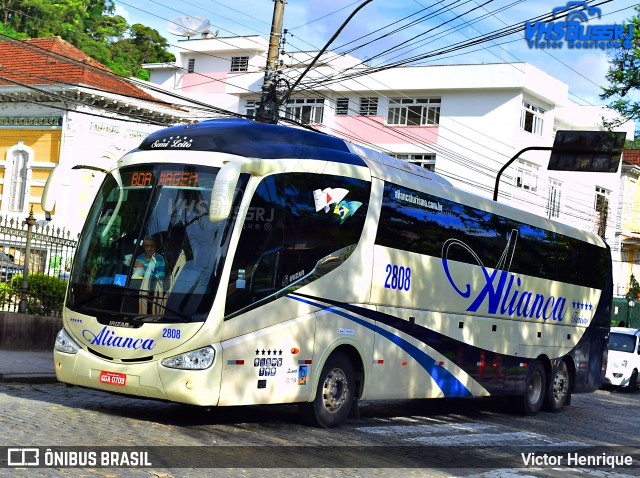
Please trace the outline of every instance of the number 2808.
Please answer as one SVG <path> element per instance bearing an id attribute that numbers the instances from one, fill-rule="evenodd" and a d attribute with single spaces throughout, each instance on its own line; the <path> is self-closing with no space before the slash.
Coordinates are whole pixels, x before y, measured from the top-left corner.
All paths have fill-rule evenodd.
<path id="1" fill-rule="evenodd" d="M 162 337 L 164 338 L 168 338 L 179 339 L 181 334 L 179 329 L 167 328 L 163 328 L 163 332 Z"/>
<path id="2" fill-rule="evenodd" d="M 385 288 L 391 288 L 389 289 L 409 291 L 411 284 L 411 269 L 408 267 L 387 264 L 386 269 L 387 274 L 385 282 Z"/>

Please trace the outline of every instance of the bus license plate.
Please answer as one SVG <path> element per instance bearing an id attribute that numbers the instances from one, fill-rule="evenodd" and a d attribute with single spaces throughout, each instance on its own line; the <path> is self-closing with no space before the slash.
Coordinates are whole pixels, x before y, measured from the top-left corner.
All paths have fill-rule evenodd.
<path id="1" fill-rule="evenodd" d="M 99 381 L 102 383 L 113 385 L 121 386 L 125 386 L 126 382 L 126 374 L 119 373 L 106 371 L 100 371 Z"/>

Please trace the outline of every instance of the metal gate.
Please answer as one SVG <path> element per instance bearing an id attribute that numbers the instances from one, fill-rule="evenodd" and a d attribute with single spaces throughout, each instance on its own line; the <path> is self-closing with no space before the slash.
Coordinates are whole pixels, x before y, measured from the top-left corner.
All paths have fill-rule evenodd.
<path id="1" fill-rule="evenodd" d="M 13 217 L 0 217 L 0 300 L 1 310 L 27 313 L 36 315 L 55 316 L 61 315 L 64 296 L 73 258 L 77 245 L 77 237 L 72 238 L 70 232 L 63 229 L 39 225 L 31 212 L 26 220 L 21 221 Z M 29 272 L 25 281 L 24 274 L 25 268 Z"/>

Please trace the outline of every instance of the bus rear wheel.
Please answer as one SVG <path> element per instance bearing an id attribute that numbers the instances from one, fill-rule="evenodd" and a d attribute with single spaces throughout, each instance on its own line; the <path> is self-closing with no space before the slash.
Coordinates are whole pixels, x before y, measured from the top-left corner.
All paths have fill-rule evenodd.
<path id="1" fill-rule="evenodd" d="M 546 394 L 543 406 L 546 411 L 557 412 L 563 408 L 570 394 L 570 377 L 566 363 L 562 360 L 554 371 L 552 371 L 552 375 L 547 386 Z"/>
<path id="2" fill-rule="evenodd" d="M 346 354 L 338 351 L 333 353 L 326 362 L 321 372 L 314 402 L 301 404 L 300 410 L 307 423 L 324 428 L 332 428 L 340 426 L 348 417 L 354 403 L 355 383 L 355 372 L 352 362 Z"/>
<path id="3" fill-rule="evenodd" d="M 529 368 L 526 380 L 521 404 L 522 411 L 527 415 L 536 415 L 541 409 L 544 401 L 545 395 L 546 374 L 543 366 L 538 360 L 534 360 L 529 364 Z"/>

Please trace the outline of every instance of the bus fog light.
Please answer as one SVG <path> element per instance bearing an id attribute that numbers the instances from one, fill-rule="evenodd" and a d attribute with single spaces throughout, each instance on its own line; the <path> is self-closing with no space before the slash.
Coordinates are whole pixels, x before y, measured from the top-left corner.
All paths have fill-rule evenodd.
<path id="1" fill-rule="evenodd" d="M 73 354 L 77 353 L 80 348 L 64 329 L 61 329 L 57 335 L 54 346 L 55 350 L 66 353 Z"/>
<path id="2" fill-rule="evenodd" d="M 172 357 L 164 359 L 161 362 L 165 367 L 181 369 L 198 370 L 202 370 L 211 366 L 215 357 L 215 350 L 209 346 L 196 350 L 192 351 Z"/>

